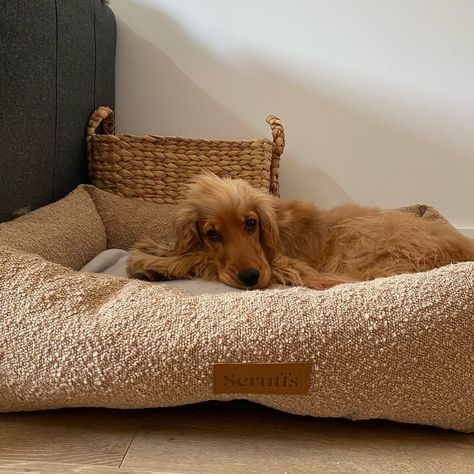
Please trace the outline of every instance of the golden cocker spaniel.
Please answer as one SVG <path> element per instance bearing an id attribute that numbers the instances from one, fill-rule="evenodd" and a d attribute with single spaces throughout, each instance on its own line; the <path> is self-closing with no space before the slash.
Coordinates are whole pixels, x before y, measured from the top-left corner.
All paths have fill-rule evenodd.
<path id="1" fill-rule="evenodd" d="M 474 260 L 474 241 L 463 235 L 447 222 L 419 218 L 415 215 L 395 210 L 384 210 L 353 205 L 344 205 L 328 210 L 322 210 L 303 200 L 283 200 L 253 188 L 243 180 L 221 179 L 211 173 L 200 175 L 190 188 L 188 196 L 179 206 L 175 221 L 176 243 L 158 243 L 149 238 L 136 243 L 129 256 L 128 276 L 153 280 L 201 278 L 220 281 L 231 286 L 244 289 L 263 289 L 273 282 L 289 285 L 300 285 L 315 289 L 325 289 L 341 283 L 355 282 L 405 273 L 421 272 L 458 262 Z"/>

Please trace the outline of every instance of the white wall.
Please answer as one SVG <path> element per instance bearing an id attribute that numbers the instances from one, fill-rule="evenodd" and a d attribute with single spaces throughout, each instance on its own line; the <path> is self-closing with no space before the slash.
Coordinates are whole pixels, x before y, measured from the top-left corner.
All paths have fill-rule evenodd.
<path id="1" fill-rule="evenodd" d="M 433 204 L 459 227 L 474 229 L 474 4 L 471 0 L 352 1 L 252 0 L 111 0 L 118 22 L 117 79 L 117 100 L 118 130 L 122 132 L 229 138 L 251 138 L 271 135 L 264 120 L 268 113 L 279 115 L 286 126 L 287 146 L 281 169 L 282 195 L 307 197 L 325 208 L 352 200 L 361 204 L 391 207 L 420 202 Z"/>

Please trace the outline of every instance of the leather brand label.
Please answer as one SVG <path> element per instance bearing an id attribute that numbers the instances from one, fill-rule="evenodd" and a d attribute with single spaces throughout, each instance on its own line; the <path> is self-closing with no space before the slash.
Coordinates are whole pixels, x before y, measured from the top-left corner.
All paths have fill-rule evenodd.
<path id="1" fill-rule="evenodd" d="M 308 393 L 311 377 L 312 363 L 306 362 L 301 362 L 297 363 L 218 363 L 213 365 L 213 393 L 245 393 L 268 394 L 291 394 L 298 395 Z"/>

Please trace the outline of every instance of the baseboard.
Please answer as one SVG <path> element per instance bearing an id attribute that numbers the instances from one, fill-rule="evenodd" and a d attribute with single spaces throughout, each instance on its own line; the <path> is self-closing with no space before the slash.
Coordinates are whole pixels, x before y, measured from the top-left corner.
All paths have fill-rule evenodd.
<path id="1" fill-rule="evenodd" d="M 469 237 L 474 239 L 474 228 L 458 228 L 458 230 Z"/>

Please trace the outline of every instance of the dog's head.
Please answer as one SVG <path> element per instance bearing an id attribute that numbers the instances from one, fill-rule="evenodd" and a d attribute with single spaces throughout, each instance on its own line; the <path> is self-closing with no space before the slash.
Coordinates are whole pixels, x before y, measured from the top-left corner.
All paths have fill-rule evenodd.
<path id="1" fill-rule="evenodd" d="M 215 265 L 219 280 L 231 286 L 248 289 L 263 288 L 269 285 L 271 278 L 270 263 L 276 254 L 278 243 L 278 228 L 274 205 L 275 198 L 270 195 L 252 188 L 248 183 L 242 180 L 222 179 L 212 174 L 208 173 L 198 177 L 191 186 L 187 198 L 180 206 L 175 220 L 177 241 L 175 250 L 179 255 L 195 251 L 206 252 L 210 261 Z"/>

